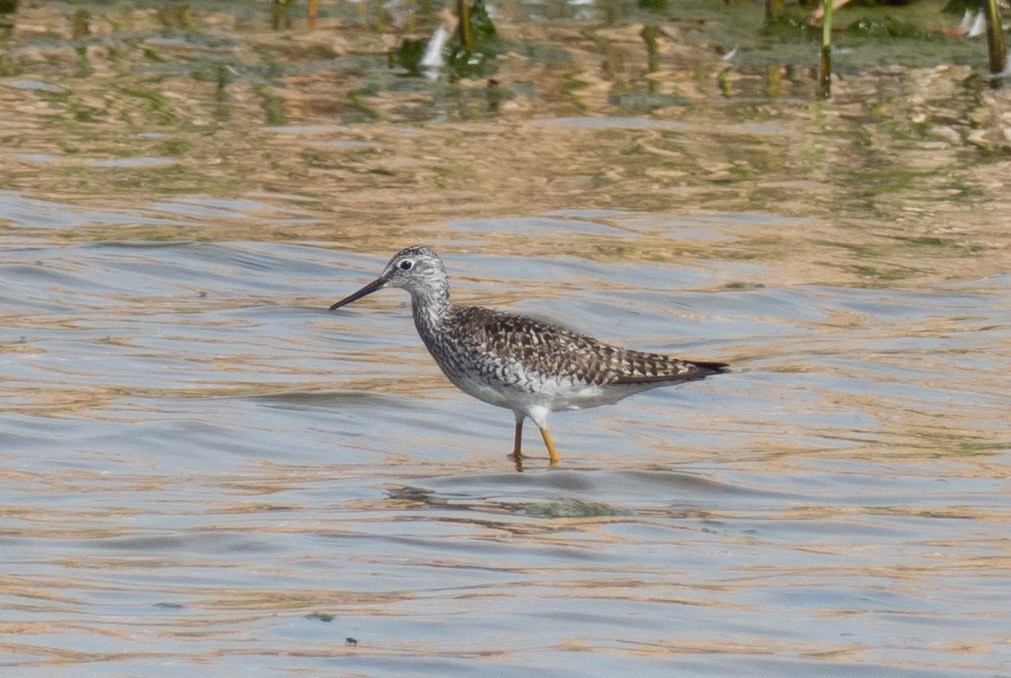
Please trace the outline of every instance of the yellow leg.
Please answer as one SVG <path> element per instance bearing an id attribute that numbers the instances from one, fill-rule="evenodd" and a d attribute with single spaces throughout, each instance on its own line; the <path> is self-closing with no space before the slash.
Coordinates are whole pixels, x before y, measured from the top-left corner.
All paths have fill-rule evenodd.
<path id="1" fill-rule="evenodd" d="M 521 450 L 523 422 L 523 417 L 517 417 L 515 425 L 515 431 L 513 455 L 517 471 L 522 471 L 522 455 Z"/>
<path id="2" fill-rule="evenodd" d="M 546 426 L 539 426 L 539 429 L 547 449 L 549 456 L 549 465 L 553 466 L 559 464 L 559 459 Z"/>

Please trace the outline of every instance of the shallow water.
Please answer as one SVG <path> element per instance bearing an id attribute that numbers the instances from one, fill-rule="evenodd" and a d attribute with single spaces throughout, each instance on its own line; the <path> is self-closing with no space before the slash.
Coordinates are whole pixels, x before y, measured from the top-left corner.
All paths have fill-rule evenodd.
<path id="1" fill-rule="evenodd" d="M 984 675 L 1008 666 L 1007 356 L 1009 276 L 935 285 L 915 291 L 810 284 L 733 289 L 720 286 L 735 264 L 709 261 L 704 270 L 637 262 L 599 264 L 574 258 L 447 255 L 462 297 L 524 295 L 515 306 L 637 345 L 734 362 L 736 372 L 707 382 L 644 394 L 614 406 L 552 418 L 563 465 L 549 471 L 535 435 L 527 438 L 527 472 L 509 472 L 510 415 L 460 395 L 441 379 L 415 337 L 403 299 L 393 291 L 333 316 L 322 309 L 379 270 L 385 256 L 351 256 L 313 246 L 232 241 L 224 244 L 23 244 L 6 248 L 3 268 L 3 425 L 4 663 L 10 671 L 73 666 L 75 675 L 172 675 L 208 664 L 216 675 L 289 673 L 603 675 L 630 668 L 642 673 L 843 675 L 859 668 L 880 675 Z M 508 224 L 533 228 L 541 219 L 514 218 Z"/>
<path id="2" fill-rule="evenodd" d="M 964 70 L 886 71 L 847 78 L 831 103 L 800 99 L 726 100 L 712 79 L 684 109 L 646 112 L 604 104 L 596 91 L 580 113 L 546 81 L 531 106 L 503 110 L 498 118 L 411 124 L 390 90 L 371 101 L 388 119 L 350 124 L 290 103 L 319 93 L 289 80 L 290 126 L 267 125 L 239 87 L 230 94 L 227 126 L 212 121 L 213 97 L 181 79 L 157 81 L 179 101 L 176 122 L 126 123 L 126 113 L 86 123 L 52 121 L 68 102 L 37 98 L 64 87 L 86 102 L 105 81 L 63 77 L 46 65 L 0 83 L 7 134 L 0 147 L 0 523 L 0 665 L 5 676 L 507 675 L 998 676 L 1011 674 L 1011 424 L 1011 288 L 1006 157 L 973 136 L 966 119 L 1003 116 L 1008 96 L 975 88 Z M 414 333 L 406 293 L 390 289 L 330 315 L 325 307 L 371 280 L 398 247 L 423 241 L 437 247 L 450 269 L 455 299 L 543 316 L 620 344 L 733 364 L 730 374 L 550 419 L 562 464 L 550 470 L 536 431 L 527 430 L 525 472 L 511 470 L 512 415 L 461 395 L 443 379 Z M 437 120 L 448 105 L 437 98 L 415 105 Z M 908 126 L 918 111 L 934 121 L 930 133 Z"/>

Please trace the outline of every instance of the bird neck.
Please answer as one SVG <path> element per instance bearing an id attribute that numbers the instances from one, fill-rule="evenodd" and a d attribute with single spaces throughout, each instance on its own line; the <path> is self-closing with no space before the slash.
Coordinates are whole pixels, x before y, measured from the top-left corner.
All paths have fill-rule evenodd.
<path id="1" fill-rule="evenodd" d="M 418 292 L 412 291 L 412 312 L 417 329 L 423 335 L 441 325 L 450 310 L 451 304 L 450 300 L 448 282 L 441 281 L 440 285 Z"/>

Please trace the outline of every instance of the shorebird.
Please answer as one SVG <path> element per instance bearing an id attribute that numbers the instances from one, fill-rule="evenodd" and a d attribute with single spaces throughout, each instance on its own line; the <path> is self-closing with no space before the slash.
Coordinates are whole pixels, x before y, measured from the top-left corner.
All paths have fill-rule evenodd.
<path id="1" fill-rule="evenodd" d="M 333 311 L 384 288 L 395 287 L 406 289 L 411 295 L 414 323 L 423 343 L 448 379 L 463 392 L 490 404 L 509 409 L 516 415 L 513 455 L 517 470 L 522 470 L 522 434 L 524 419 L 529 418 L 538 426 L 553 467 L 560 461 L 546 425 L 551 411 L 580 409 L 610 404 L 641 391 L 700 379 L 728 370 L 726 363 L 689 361 L 662 354 L 644 352 L 613 346 L 546 321 L 477 306 L 464 306 L 451 304 L 447 272 L 439 256 L 427 246 L 412 246 L 398 252 L 375 280 L 328 308 Z"/>

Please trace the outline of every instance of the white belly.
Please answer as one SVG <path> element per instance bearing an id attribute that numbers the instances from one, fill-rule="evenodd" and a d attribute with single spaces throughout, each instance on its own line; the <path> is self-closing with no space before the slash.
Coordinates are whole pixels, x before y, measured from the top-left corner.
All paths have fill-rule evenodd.
<path id="1" fill-rule="evenodd" d="M 532 406 L 553 411 L 582 409 L 615 402 L 642 389 L 638 388 L 605 387 L 577 382 L 571 379 L 557 378 L 544 378 L 526 373 L 509 379 L 467 376 L 447 375 L 456 386 L 466 393 L 487 403 L 517 411 L 528 411 Z"/>

